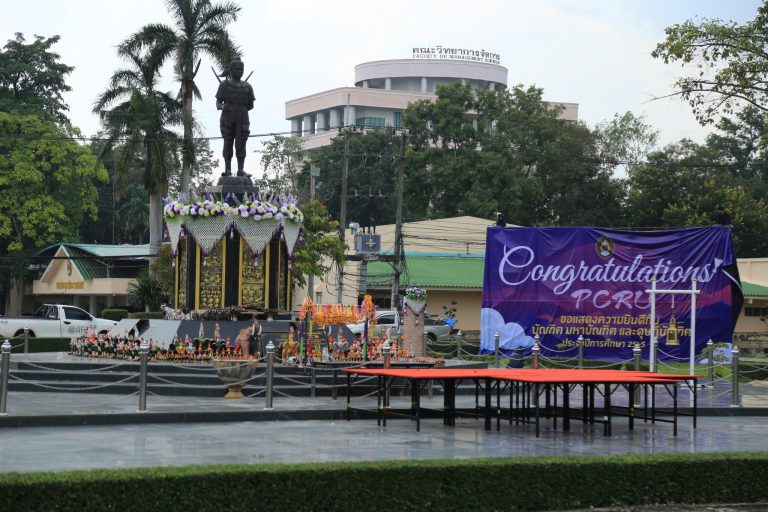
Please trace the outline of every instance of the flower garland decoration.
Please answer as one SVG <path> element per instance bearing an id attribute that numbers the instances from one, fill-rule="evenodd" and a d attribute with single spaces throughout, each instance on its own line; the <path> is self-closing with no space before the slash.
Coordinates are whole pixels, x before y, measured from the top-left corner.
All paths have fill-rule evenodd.
<path id="1" fill-rule="evenodd" d="M 249 196 L 245 194 L 241 200 L 234 194 L 229 194 L 222 200 L 215 199 L 210 192 L 204 199 L 196 198 L 182 194 L 176 199 L 168 199 L 163 210 L 164 218 L 169 219 L 185 217 L 200 218 L 222 215 L 228 215 L 232 217 L 248 218 L 257 221 L 272 219 L 279 220 L 285 219 L 299 224 L 303 222 L 303 214 L 296 204 L 296 199 L 291 196 L 274 196 L 262 197 L 261 194 Z"/>
<path id="2" fill-rule="evenodd" d="M 417 287 L 411 287 L 406 289 L 405 294 L 406 298 L 416 301 L 420 301 L 424 302 L 427 298 L 427 290 Z"/>

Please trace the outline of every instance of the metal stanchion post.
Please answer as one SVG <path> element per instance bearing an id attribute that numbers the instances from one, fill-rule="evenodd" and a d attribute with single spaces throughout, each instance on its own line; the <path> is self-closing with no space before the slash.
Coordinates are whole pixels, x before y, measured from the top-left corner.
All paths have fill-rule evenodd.
<path id="1" fill-rule="evenodd" d="M 652 355 L 650 359 L 651 360 L 651 364 L 648 371 L 656 373 L 658 366 L 658 340 L 652 338 L 651 343 L 651 347 Z"/>
<path id="2" fill-rule="evenodd" d="M 383 368 L 390 368 L 391 356 L 391 345 L 387 339 L 382 346 L 383 362 Z"/>
<path id="3" fill-rule="evenodd" d="M 266 388 L 266 401 L 265 410 L 273 410 L 273 385 L 274 363 L 275 346 L 271 339 L 266 347 L 267 359 Z"/>
<path id="4" fill-rule="evenodd" d="M 494 353 L 495 367 L 498 368 L 500 367 L 499 356 L 500 334 L 501 333 L 497 332 L 496 333 L 494 337 Z"/>
<path id="5" fill-rule="evenodd" d="M 391 356 L 391 345 L 387 339 L 382 346 L 383 360 L 383 368 L 390 368 Z M 390 397 L 389 381 L 385 379 L 384 396 L 384 408 L 389 407 Z"/>
<path id="6" fill-rule="evenodd" d="M 463 335 L 460 330 L 457 335 L 457 359 L 460 360 L 462 359 L 462 352 L 461 354 L 462 348 Z"/>
<path id="7" fill-rule="evenodd" d="M 147 398 L 148 367 L 148 361 L 149 345 L 146 340 L 142 340 L 139 349 L 140 368 L 139 383 L 139 407 L 138 412 L 142 413 L 147 412 L 146 404 Z"/>
<path id="8" fill-rule="evenodd" d="M 4 416 L 7 415 L 7 401 L 8 387 L 10 363 L 11 347 L 10 341 L 7 338 L 0 349 L 0 370 L 2 374 L 0 377 L 0 416 Z"/>
<path id="9" fill-rule="evenodd" d="M 711 389 L 714 385 L 714 347 L 714 342 L 710 339 L 707 343 L 707 386 Z"/>
<path id="10" fill-rule="evenodd" d="M 316 397 L 316 369 L 313 365 L 310 370 L 311 380 L 311 397 Z"/>
<path id="11" fill-rule="evenodd" d="M 578 348 L 578 367 L 579 369 L 583 369 L 583 356 L 584 340 L 582 335 L 578 335 L 580 336 L 577 338 Z"/>
<path id="12" fill-rule="evenodd" d="M 532 357 L 533 359 L 532 366 L 535 370 L 539 368 L 539 353 L 540 349 L 539 344 L 539 337 L 537 334 L 534 339 L 534 344 L 532 348 Z"/>
<path id="13" fill-rule="evenodd" d="M 29 330 L 28 325 L 24 325 L 24 353 L 25 355 L 29 353 Z"/>
<path id="14" fill-rule="evenodd" d="M 638 343 L 633 347 L 634 367 L 634 371 L 641 371 L 641 349 Z M 636 386 L 634 392 L 634 406 L 639 408 L 640 404 L 640 386 Z"/>
<path id="15" fill-rule="evenodd" d="M 737 346 L 733 346 L 732 353 L 732 400 L 731 407 L 741 407 L 739 392 L 738 370 L 739 366 L 739 354 L 740 352 Z"/>

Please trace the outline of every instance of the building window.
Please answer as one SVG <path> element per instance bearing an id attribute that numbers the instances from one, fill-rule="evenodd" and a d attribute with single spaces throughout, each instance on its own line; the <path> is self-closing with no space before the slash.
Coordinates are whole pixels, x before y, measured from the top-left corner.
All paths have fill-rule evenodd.
<path id="1" fill-rule="evenodd" d="M 393 112 L 393 128 L 398 129 L 402 128 L 402 112 Z"/>
<path id="2" fill-rule="evenodd" d="M 363 117 L 361 118 L 357 118 L 356 122 L 357 126 L 365 128 L 383 128 L 385 125 L 385 119 L 377 117 Z"/>
<path id="3" fill-rule="evenodd" d="M 768 307 L 745 307 L 745 316 L 752 317 L 764 317 L 768 316 Z"/>

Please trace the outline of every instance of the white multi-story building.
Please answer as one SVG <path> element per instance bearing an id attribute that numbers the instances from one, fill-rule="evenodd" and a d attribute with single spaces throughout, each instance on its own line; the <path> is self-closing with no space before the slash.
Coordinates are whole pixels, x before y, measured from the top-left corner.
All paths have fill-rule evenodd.
<path id="1" fill-rule="evenodd" d="M 331 138 L 337 134 L 340 127 L 355 125 L 370 128 L 387 126 L 400 127 L 403 112 L 410 102 L 425 99 L 431 100 L 436 98 L 436 87 L 460 81 L 470 84 L 473 88 L 494 90 L 507 87 L 508 69 L 497 64 L 457 59 L 404 59 L 367 62 L 355 66 L 355 87 L 342 87 L 309 95 L 286 102 L 285 112 L 286 119 L 291 121 L 291 135 L 306 137 L 304 149 L 314 149 L 328 144 Z M 578 120 L 578 103 L 555 102 L 551 104 L 564 107 L 560 116 L 564 119 L 574 121 Z"/>

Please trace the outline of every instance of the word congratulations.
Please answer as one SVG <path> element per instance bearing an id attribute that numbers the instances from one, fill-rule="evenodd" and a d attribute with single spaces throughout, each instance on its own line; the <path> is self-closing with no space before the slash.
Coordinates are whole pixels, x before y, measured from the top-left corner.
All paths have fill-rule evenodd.
<path id="1" fill-rule="evenodd" d="M 662 259 L 652 265 L 643 265 L 643 255 L 637 255 L 630 265 L 617 265 L 612 258 L 603 264 L 589 266 L 583 259 L 576 264 L 556 265 L 532 265 L 535 260 L 535 253 L 530 247 L 520 246 L 509 248 L 504 246 L 504 255 L 500 262 L 498 271 L 500 280 L 510 286 L 517 286 L 529 281 L 549 282 L 557 283 L 552 289 L 555 294 L 561 295 L 567 292 L 575 282 L 630 283 L 649 283 L 654 279 L 663 283 L 683 283 L 696 279 L 700 282 L 709 282 L 715 275 L 721 263 L 719 260 L 700 266 L 683 267 L 673 265 L 672 261 Z M 514 278 L 508 278 L 507 273 L 509 269 L 514 269 Z"/>

